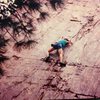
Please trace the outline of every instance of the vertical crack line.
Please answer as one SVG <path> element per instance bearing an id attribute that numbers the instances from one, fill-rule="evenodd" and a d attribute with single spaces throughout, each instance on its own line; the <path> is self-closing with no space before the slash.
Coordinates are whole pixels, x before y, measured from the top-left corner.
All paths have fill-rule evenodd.
<path id="1" fill-rule="evenodd" d="M 38 100 L 42 100 L 45 94 L 43 93 L 45 92 L 42 92 Z"/>

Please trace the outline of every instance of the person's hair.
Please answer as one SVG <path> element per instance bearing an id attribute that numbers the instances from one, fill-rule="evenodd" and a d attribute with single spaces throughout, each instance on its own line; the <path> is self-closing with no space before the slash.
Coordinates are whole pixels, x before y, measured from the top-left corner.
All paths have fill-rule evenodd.
<path id="1" fill-rule="evenodd" d="M 67 38 L 64 38 L 64 40 L 69 41 Z"/>

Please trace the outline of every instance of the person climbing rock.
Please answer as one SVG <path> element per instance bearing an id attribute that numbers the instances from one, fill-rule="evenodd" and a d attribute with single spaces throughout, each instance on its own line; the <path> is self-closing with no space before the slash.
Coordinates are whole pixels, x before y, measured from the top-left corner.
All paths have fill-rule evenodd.
<path id="1" fill-rule="evenodd" d="M 65 48 L 72 45 L 72 44 L 71 40 L 69 40 L 66 38 L 62 38 L 62 39 L 57 42 L 56 42 L 53 44 L 51 44 L 51 48 L 48 50 L 49 56 L 47 57 L 47 61 L 50 57 L 50 56 L 54 50 L 57 50 L 58 51 L 59 59 L 59 65 L 62 67 L 66 65 L 67 64 L 63 63 L 63 58 L 64 50 L 63 52 L 64 48 Z"/>

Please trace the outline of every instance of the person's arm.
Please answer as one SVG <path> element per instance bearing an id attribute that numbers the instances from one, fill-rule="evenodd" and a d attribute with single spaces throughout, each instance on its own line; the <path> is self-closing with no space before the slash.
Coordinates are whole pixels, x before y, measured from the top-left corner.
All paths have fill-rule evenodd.
<path id="1" fill-rule="evenodd" d="M 68 41 L 69 45 L 70 46 L 74 44 L 72 43 L 71 40 Z"/>

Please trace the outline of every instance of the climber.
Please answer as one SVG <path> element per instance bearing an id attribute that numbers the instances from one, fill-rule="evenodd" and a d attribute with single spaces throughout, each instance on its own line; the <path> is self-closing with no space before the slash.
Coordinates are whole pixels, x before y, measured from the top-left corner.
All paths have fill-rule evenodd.
<path id="1" fill-rule="evenodd" d="M 54 50 L 57 50 L 58 51 L 59 59 L 59 64 L 61 67 L 66 65 L 65 64 L 64 62 L 63 64 L 63 50 L 64 48 L 72 45 L 72 44 L 71 40 L 69 40 L 66 38 L 62 38 L 62 39 L 57 42 L 56 42 L 53 44 L 51 44 L 51 47 L 53 47 L 48 50 L 49 56 L 46 58 L 49 59 L 50 57 L 50 56 Z"/>

